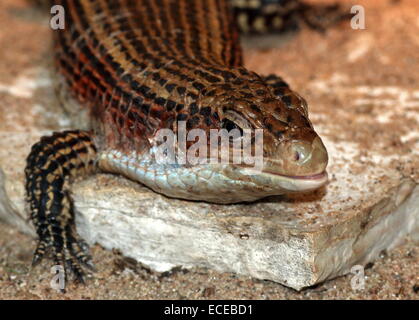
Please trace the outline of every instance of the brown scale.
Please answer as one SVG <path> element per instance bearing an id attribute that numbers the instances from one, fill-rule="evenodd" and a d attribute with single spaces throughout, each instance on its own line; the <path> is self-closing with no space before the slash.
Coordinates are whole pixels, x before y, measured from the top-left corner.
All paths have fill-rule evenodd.
<path id="1" fill-rule="evenodd" d="M 70 93 L 88 112 L 93 132 L 81 131 L 66 131 L 42 138 L 33 148 L 27 159 L 26 176 L 27 199 L 30 205 L 31 217 L 40 239 L 34 257 L 35 264 L 43 257 L 47 249 L 51 248 L 54 261 L 60 264 L 65 264 L 82 280 L 83 271 L 81 265 L 89 265 L 89 259 L 75 230 L 73 203 L 69 194 L 69 184 L 72 179 L 95 172 L 96 153 L 106 149 L 128 151 L 147 152 L 157 130 L 161 128 L 177 129 L 176 121 L 186 121 L 188 129 L 199 128 L 208 130 L 221 128 L 236 120 L 238 113 L 256 128 L 265 128 L 265 141 L 273 146 L 284 138 L 297 138 L 306 131 L 288 133 L 288 128 L 311 128 L 307 113 L 305 101 L 289 89 L 288 85 L 276 76 L 262 77 L 242 67 L 242 53 L 233 16 L 226 0 L 62 0 L 52 2 L 65 6 L 67 29 L 54 32 L 56 69 L 65 80 Z"/>

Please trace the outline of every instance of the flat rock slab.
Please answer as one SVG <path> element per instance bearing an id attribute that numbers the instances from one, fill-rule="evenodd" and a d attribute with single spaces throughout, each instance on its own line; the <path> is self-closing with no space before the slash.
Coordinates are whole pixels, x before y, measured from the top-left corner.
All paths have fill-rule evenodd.
<path id="1" fill-rule="evenodd" d="M 275 281 L 298 290 L 349 272 L 354 265 L 363 265 L 375 259 L 382 250 L 394 247 L 406 237 L 419 238 L 419 189 L 418 185 L 419 153 L 419 91 L 412 86 L 418 76 L 408 62 L 389 52 L 376 59 L 375 54 L 391 43 L 401 42 L 396 35 L 380 36 L 380 28 L 357 31 L 345 28 L 334 30 L 323 36 L 309 32 L 303 33 L 282 48 L 260 52 L 249 50 L 246 55 L 247 67 L 265 74 L 275 72 L 284 76 L 309 101 L 311 118 L 330 154 L 330 182 L 326 187 L 311 193 L 268 198 L 251 204 L 220 205 L 171 199 L 155 193 L 137 183 L 109 174 L 100 174 L 74 184 L 73 191 L 76 206 L 78 231 L 90 244 L 98 243 L 108 249 L 117 248 L 123 253 L 158 271 L 166 271 L 176 266 L 184 267 L 201 266 Z M 14 32 L 24 35 L 31 32 L 32 42 L 27 39 L 24 46 L 6 33 L 2 40 L 12 52 L 15 45 L 17 54 L 0 58 L 0 69 L 5 70 L 0 77 L 0 217 L 27 233 L 34 235 L 33 227 L 27 222 L 24 200 L 24 165 L 31 146 L 44 134 L 73 127 L 54 101 L 51 82 L 43 63 L 48 46 L 49 30 L 42 23 L 29 19 L 31 11 L 20 4 L 10 15 L 17 14 L 21 22 Z M 392 70 L 399 70 L 401 79 L 394 84 L 388 76 L 385 64 L 392 64 Z M 405 45 L 405 55 L 414 59 L 418 51 L 414 44 Z M 6 16 L 0 24 L 8 24 Z M 306 65 L 316 66 L 316 71 Z M 29 49 L 32 57 L 26 57 Z M 299 51 L 301 58 L 294 56 Z"/>

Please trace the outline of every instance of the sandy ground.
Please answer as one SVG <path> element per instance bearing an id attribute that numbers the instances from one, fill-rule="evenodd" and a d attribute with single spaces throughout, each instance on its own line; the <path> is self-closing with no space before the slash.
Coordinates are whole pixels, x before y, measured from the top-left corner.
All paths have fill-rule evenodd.
<path id="1" fill-rule="evenodd" d="M 419 57 L 419 4 L 416 0 L 366 1 L 356 1 L 365 6 L 367 14 L 367 31 L 355 31 L 344 25 L 334 28 L 322 35 L 309 30 L 304 30 L 291 40 L 272 50 L 247 50 L 245 55 L 248 66 L 262 74 L 278 72 L 311 103 L 311 110 L 324 112 L 328 108 L 329 121 L 336 123 L 336 132 L 328 134 L 329 138 L 338 139 L 349 136 L 367 149 L 381 148 L 381 152 L 408 153 L 417 136 L 418 127 L 410 115 L 418 111 L 414 107 L 418 97 L 409 93 L 417 92 Z M 66 294 L 57 293 L 49 285 L 52 275 L 46 262 L 33 270 L 29 268 L 35 241 L 0 222 L 0 299 L 232 299 L 419 299 L 419 254 L 417 245 L 407 238 L 404 244 L 390 252 L 383 252 L 378 260 L 365 270 L 365 288 L 357 291 L 351 289 L 352 274 L 299 292 L 269 281 L 263 281 L 201 269 L 179 270 L 165 274 L 151 272 L 130 259 L 123 258 L 116 252 L 110 252 L 96 246 L 91 249 L 98 270 L 85 286 L 68 285 Z M 0 6 L 0 80 L 0 102 L 4 105 L 27 102 L 23 99 L 15 99 L 5 84 L 11 84 L 23 70 L 34 68 L 44 60 L 49 37 L 49 29 L 41 24 L 41 16 L 34 11 L 22 0 L 2 0 Z M 383 115 L 381 107 L 374 102 L 374 94 L 354 98 L 370 99 L 371 103 L 365 103 L 354 109 L 345 109 L 347 95 L 342 95 L 344 85 L 355 83 L 362 89 L 371 86 L 382 86 L 388 88 L 400 87 L 407 92 L 406 113 L 390 122 L 373 121 L 369 127 L 357 122 L 356 118 L 373 114 L 377 119 Z M 418 180 L 418 164 L 416 158 L 398 170 Z M 0 114 L 0 125 L 12 128 L 14 119 L 5 114 Z M 392 107 L 399 107 L 390 90 L 383 95 Z M 405 140 L 393 134 L 392 127 L 404 127 Z M 20 115 L 20 123 L 26 123 L 25 115 Z M 314 125 L 323 120 L 313 116 Z M 342 106 L 336 109 L 330 109 L 331 105 Z"/>
<path id="2" fill-rule="evenodd" d="M 160 274 L 151 272 L 129 259 L 123 258 L 116 252 L 107 251 L 97 246 L 91 248 L 95 264 L 98 270 L 85 286 L 69 284 L 66 294 L 58 293 L 48 285 L 52 278 L 48 264 L 43 264 L 31 270 L 29 267 L 35 242 L 4 224 L 0 224 L 0 299 L 419 299 L 419 286 L 418 267 L 419 251 L 416 245 L 410 241 L 388 253 L 383 251 L 379 259 L 365 270 L 365 289 L 353 291 L 350 285 L 354 275 L 344 276 L 314 287 L 298 292 L 270 281 L 262 281 L 230 274 L 201 269 L 185 270 L 177 270 L 169 274 Z"/>

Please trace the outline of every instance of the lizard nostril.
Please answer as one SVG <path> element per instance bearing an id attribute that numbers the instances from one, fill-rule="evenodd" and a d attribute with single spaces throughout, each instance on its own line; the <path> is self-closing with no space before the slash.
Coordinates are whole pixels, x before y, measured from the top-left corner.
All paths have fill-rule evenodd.
<path id="1" fill-rule="evenodd" d="M 310 144 L 308 141 L 294 141 L 290 144 L 289 155 L 290 161 L 294 171 L 298 175 L 310 175 L 319 173 L 323 172 L 326 168 L 328 160 L 327 152 L 320 138 L 316 137 Z"/>

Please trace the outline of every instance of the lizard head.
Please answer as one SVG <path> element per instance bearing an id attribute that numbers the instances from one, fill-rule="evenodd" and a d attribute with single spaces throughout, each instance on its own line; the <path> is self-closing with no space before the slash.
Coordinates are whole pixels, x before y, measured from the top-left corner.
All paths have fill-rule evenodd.
<path id="1" fill-rule="evenodd" d="M 219 105 L 229 105 L 220 112 L 222 116 L 221 127 L 228 129 L 228 127 L 239 128 L 240 132 L 247 128 L 251 130 L 263 130 L 263 140 L 261 148 L 263 152 L 263 172 L 279 175 L 290 178 L 294 177 L 300 180 L 305 177 L 312 179 L 324 174 L 328 161 L 328 154 L 321 139 L 315 131 L 308 117 L 307 103 L 302 97 L 285 85 L 276 88 L 268 85 L 256 82 L 251 85 L 245 86 L 246 90 L 238 92 L 235 97 L 230 95 L 227 101 Z M 256 151 L 257 141 L 252 146 Z M 253 97 L 250 101 L 245 97 Z"/>
<path id="2" fill-rule="evenodd" d="M 305 100 L 290 89 L 286 84 L 271 85 L 258 77 L 248 82 L 244 81 L 241 86 L 223 85 L 204 91 L 200 103 L 200 127 L 212 129 L 223 129 L 229 133 L 236 131 L 234 135 L 229 135 L 229 165 L 212 166 L 213 170 L 221 172 L 226 180 L 234 182 L 225 193 L 246 200 L 246 196 L 252 199 L 268 195 L 299 191 L 306 191 L 318 188 L 327 182 L 326 168 L 328 161 L 328 155 L 325 147 L 321 139 L 315 131 L 308 117 L 307 104 Z M 245 147 L 250 150 L 253 161 L 245 163 L 243 155 Z M 241 163 L 234 162 L 234 151 L 242 154 Z M 221 141 L 217 139 L 214 146 L 212 139 L 208 146 L 222 148 Z M 221 158 L 220 152 L 217 159 Z"/>
<path id="3" fill-rule="evenodd" d="M 185 104 L 181 110 L 176 112 L 176 118 L 167 113 L 158 120 L 166 119 L 167 123 L 162 123 L 149 140 L 150 147 L 139 155 L 137 151 L 131 156 L 124 155 L 125 164 L 121 166 L 121 154 L 113 155 L 103 162 L 110 172 L 113 165 L 117 171 L 122 171 L 128 176 L 140 181 L 154 190 L 171 197 L 220 203 L 231 203 L 245 201 L 253 201 L 267 196 L 315 189 L 327 183 L 326 167 L 328 160 L 327 151 L 308 118 L 307 105 L 304 99 L 289 89 L 287 85 L 272 85 L 252 73 L 245 77 L 238 77 L 224 83 L 219 83 L 201 88 L 194 98 L 184 97 Z M 164 138 L 158 134 L 164 131 L 170 133 Z M 168 162 L 157 160 L 162 154 L 164 159 L 169 158 Z M 236 162 L 237 153 L 241 155 Z M 168 138 L 174 133 L 174 138 Z"/>

